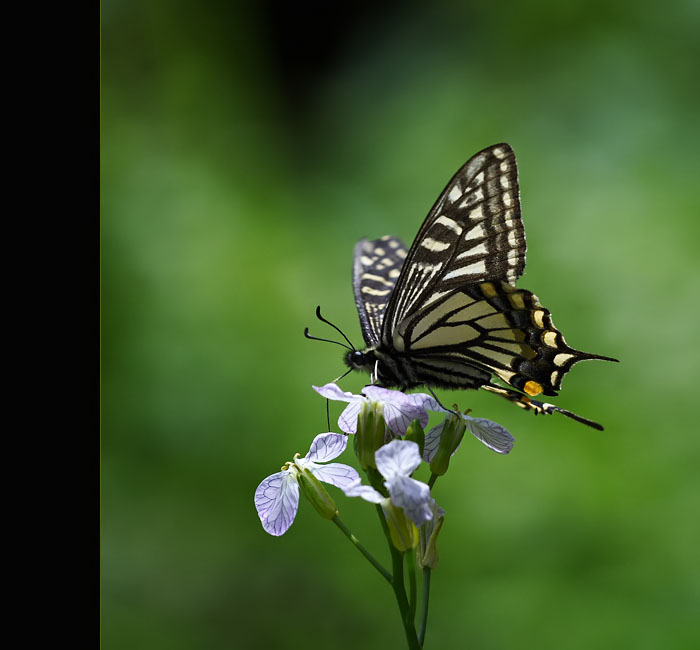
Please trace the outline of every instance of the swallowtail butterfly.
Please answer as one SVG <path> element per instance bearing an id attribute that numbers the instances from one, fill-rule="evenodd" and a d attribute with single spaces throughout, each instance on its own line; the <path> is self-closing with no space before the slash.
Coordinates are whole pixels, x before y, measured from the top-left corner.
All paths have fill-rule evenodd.
<path id="1" fill-rule="evenodd" d="M 509 144 L 501 143 L 478 152 L 454 175 L 427 216 L 409 251 L 399 239 L 389 236 L 373 241 L 361 240 L 354 249 L 353 289 L 366 349 L 348 351 L 344 358 L 350 369 L 368 371 L 377 385 L 405 389 L 423 386 L 456 389 L 486 389 L 536 413 L 560 413 L 600 430 L 603 426 L 554 405 L 531 399 L 537 395 L 556 396 L 565 374 L 579 361 L 594 359 L 617 361 L 609 357 L 586 353 L 569 347 L 554 325 L 550 313 L 532 292 L 514 286 L 525 267 L 526 240 L 521 215 L 516 158 Z M 494 376 L 507 386 L 493 383 Z"/>

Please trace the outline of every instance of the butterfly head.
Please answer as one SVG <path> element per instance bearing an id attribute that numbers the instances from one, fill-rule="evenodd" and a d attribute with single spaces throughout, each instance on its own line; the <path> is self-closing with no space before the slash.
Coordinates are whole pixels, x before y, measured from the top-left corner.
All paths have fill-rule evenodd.
<path id="1" fill-rule="evenodd" d="M 353 370 L 357 370 L 361 371 L 370 372 L 374 371 L 377 359 L 372 349 L 367 349 L 362 351 L 358 350 L 348 350 L 344 356 L 344 360 L 347 366 Z"/>

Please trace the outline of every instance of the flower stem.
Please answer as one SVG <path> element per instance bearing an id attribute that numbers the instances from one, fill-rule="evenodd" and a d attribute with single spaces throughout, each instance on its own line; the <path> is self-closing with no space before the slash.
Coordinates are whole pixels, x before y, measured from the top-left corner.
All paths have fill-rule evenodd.
<path id="1" fill-rule="evenodd" d="M 423 593 L 422 604 L 421 619 L 418 640 L 421 647 L 422 647 L 424 642 L 427 624 L 428 609 L 430 589 L 430 585 L 431 571 L 430 567 L 424 567 L 423 572 Z"/>
<path id="2" fill-rule="evenodd" d="M 429 478 L 428 484 L 431 489 L 434 485 L 436 481 L 439 477 L 438 475 L 431 473 L 430 480 Z"/>
<path id="3" fill-rule="evenodd" d="M 389 583 L 393 585 L 394 580 L 391 574 L 374 558 L 345 525 L 336 514 L 332 520 L 348 538 L 362 554 L 377 570 Z"/>
<path id="4" fill-rule="evenodd" d="M 392 587 L 394 591 L 397 604 L 399 608 L 409 650 L 421 650 L 415 630 L 413 619 L 405 590 L 403 570 L 403 554 L 395 548 L 391 540 L 391 535 L 382 510 L 381 506 L 377 505 L 377 511 L 392 556 L 393 574 Z"/>
<path id="5" fill-rule="evenodd" d="M 392 585 L 394 589 L 395 595 L 399 608 L 409 650 L 420 650 L 421 646 L 416 635 L 413 619 L 412 620 L 409 604 L 406 595 L 404 583 L 403 568 L 404 553 L 399 551 L 390 545 L 392 554 L 394 579 Z"/>
<path id="6" fill-rule="evenodd" d="M 411 621 L 415 621 L 416 608 L 417 604 L 417 589 L 415 563 L 415 554 L 412 552 L 408 552 L 406 557 L 408 565 L 409 581 L 409 612 Z"/>

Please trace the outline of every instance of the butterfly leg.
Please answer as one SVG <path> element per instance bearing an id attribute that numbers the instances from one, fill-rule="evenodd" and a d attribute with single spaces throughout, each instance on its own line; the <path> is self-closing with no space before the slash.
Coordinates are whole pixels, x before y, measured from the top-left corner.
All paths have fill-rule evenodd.
<path id="1" fill-rule="evenodd" d="M 460 418 L 460 414 L 456 411 L 448 408 L 443 405 L 430 386 L 426 386 L 431 394 L 441 408 L 445 410 L 445 411 L 453 414 L 459 418 Z"/>
<path id="2" fill-rule="evenodd" d="M 572 412 L 549 403 L 541 402 L 511 389 L 505 388 L 490 383 L 482 386 L 482 388 L 507 399 L 524 409 L 533 411 L 536 415 L 541 413 L 548 414 L 558 412 L 570 418 L 599 430 L 603 430 L 603 426 L 593 421 L 578 415 Z"/>

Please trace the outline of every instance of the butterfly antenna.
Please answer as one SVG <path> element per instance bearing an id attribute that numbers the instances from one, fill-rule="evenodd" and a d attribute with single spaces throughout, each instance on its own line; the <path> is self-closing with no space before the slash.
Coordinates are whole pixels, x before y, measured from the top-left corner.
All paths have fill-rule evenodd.
<path id="1" fill-rule="evenodd" d="M 317 306 L 316 311 L 316 315 L 319 320 L 329 325 L 339 332 L 344 339 L 345 339 L 352 350 L 355 351 L 356 349 L 345 334 L 334 324 L 326 319 L 321 315 L 320 306 Z"/>
<path id="2" fill-rule="evenodd" d="M 340 376 L 333 380 L 331 383 L 336 383 L 352 372 L 352 368 L 351 368 L 348 370 Z"/>
<path id="3" fill-rule="evenodd" d="M 341 346 L 352 351 L 356 350 L 340 342 L 328 339 L 323 338 L 315 337 L 309 334 L 309 329 L 307 326 L 304 330 L 304 335 L 307 339 L 333 343 Z"/>

